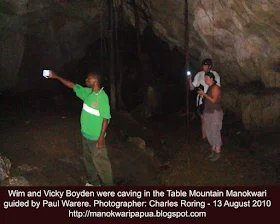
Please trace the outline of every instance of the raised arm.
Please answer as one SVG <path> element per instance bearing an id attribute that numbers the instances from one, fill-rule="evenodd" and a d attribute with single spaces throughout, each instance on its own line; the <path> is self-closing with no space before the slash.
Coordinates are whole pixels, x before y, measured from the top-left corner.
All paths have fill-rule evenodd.
<path id="1" fill-rule="evenodd" d="M 194 78 L 194 79 L 193 83 L 190 75 L 188 78 L 189 78 L 190 90 L 194 90 L 195 87 L 199 86 L 199 73 L 197 73 Z"/>
<path id="2" fill-rule="evenodd" d="M 53 71 L 51 71 L 51 75 L 48 77 L 50 78 L 59 80 L 60 82 L 69 88 L 73 89 L 75 85 L 76 84 L 59 76 Z"/>

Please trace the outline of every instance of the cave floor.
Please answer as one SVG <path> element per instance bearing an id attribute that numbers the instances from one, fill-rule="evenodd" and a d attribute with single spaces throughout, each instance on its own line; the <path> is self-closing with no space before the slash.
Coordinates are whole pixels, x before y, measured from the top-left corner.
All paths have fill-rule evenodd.
<path id="1" fill-rule="evenodd" d="M 223 130 L 223 137 L 224 145 L 222 151 L 222 157 L 213 164 L 206 159 L 210 152 L 210 147 L 202 147 L 200 141 L 199 122 L 197 118 L 190 122 L 190 130 L 189 147 L 186 149 L 186 135 L 185 118 L 173 115 L 165 117 L 164 121 L 146 121 L 144 125 L 155 133 L 154 138 L 158 140 L 161 144 L 157 150 L 155 147 L 155 155 L 165 155 L 160 167 L 152 157 L 136 149 L 129 143 L 120 138 L 118 127 L 111 124 L 106 139 L 113 170 L 114 180 L 117 186 L 154 186 L 158 185 L 177 186 L 213 186 L 222 185 L 226 186 L 263 185 L 279 185 L 279 159 L 280 145 L 279 141 L 280 133 L 271 134 L 252 140 L 241 127 L 239 123 L 226 122 L 232 119 L 225 117 L 225 124 Z M 81 186 L 85 185 L 84 170 L 81 160 L 81 140 L 79 118 L 79 110 L 66 113 L 62 111 L 37 109 L 36 107 L 25 109 L 19 105 L 9 105 L 1 103 L 2 108 L 0 120 L 1 128 L 1 142 L 0 153 L 10 159 L 12 164 L 11 177 L 24 176 L 32 186 Z"/>

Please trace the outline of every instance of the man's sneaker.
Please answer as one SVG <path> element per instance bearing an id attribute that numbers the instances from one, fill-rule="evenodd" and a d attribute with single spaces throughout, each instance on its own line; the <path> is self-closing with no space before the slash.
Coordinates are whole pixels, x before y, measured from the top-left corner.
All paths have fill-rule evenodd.
<path id="1" fill-rule="evenodd" d="M 210 161 L 213 162 L 217 161 L 220 157 L 220 153 L 215 153 L 214 157 L 211 158 Z"/>

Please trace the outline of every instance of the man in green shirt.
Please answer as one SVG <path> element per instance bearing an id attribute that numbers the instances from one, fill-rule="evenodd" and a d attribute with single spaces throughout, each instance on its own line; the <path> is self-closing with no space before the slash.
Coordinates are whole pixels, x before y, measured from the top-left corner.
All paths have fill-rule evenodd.
<path id="1" fill-rule="evenodd" d="M 109 100 L 107 95 L 100 85 L 101 75 L 94 72 L 89 73 L 85 81 L 87 87 L 83 87 L 80 85 L 64 79 L 56 74 L 52 70 L 49 78 L 56 79 L 66 86 L 74 90 L 76 96 L 83 100 L 83 106 L 80 119 L 81 125 L 81 131 L 83 138 L 83 158 L 87 173 L 88 182 L 85 186 L 100 186 L 101 184 L 98 177 L 99 176 L 104 186 L 112 186 L 113 182 L 111 164 L 107 152 L 105 141 L 106 132 L 110 118 L 111 118 Z"/>

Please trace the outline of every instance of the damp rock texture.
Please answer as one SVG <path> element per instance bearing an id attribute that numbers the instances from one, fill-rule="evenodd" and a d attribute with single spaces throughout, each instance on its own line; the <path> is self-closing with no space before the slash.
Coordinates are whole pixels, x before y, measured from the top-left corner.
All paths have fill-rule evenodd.
<path id="1" fill-rule="evenodd" d="M 279 130 L 280 126 L 280 92 L 279 88 L 259 88 L 247 86 L 243 88 L 229 87 L 228 88 L 223 95 L 222 98 L 222 103 L 225 111 L 233 112 L 241 119 L 243 124 L 246 129 L 256 133 L 267 132 L 273 132 Z"/>
<path id="2" fill-rule="evenodd" d="M 7 157 L 3 156 L 0 153 L 0 186 L 30 186 L 29 182 L 22 176 L 11 176 L 10 174 L 10 170 L 12 165 L 10 160 Z"/>
<path id="3" fill-rule="evenodd" d="M 11 163 L 9 159 L 5 157 L 0 155 L 0 185 L 5 179 L 9 178 L 10 174 Z"/>
<path id="4" fill-rule="evenodd" d="M 273 124 L 278 118 L 274 114 L 272 120 L 265 118 L 260 121 L 256 121 L 261 113 L 276 114 L 278 107 L 274 101 L 275 95 L 270 89 L 280 88 L 280 44 L 279 40 L 280 26 L 280 2 L 276 0 L 242 0 L 238 1 L 228 0 L 195 0 L 189 2 L 188 8 L 189 58 L 191 63 L 199 67 L 202 59 L 206 57 L 214 58 L 214 67 L 220 75 L 224 94 L 228 92 L 229 87 L 242 87 L 257 82 L 262 83 L 265 94 L 252 97 L 249 105 L 243 106 L 239 102 L 236 109 L 241 111 L 244 124 L 248 128 L 256 126 Z M 44 81 L 40 74 L 43 68 L 50 68 L 58 70 L 70 63 L 84 57 L 88 46 L 93 43 L 101 36 L 106 34 L 108 11 L 105 1 L 94 0 L 76 1 L 56 0 L 52 1 L 36 0 L 2 0 L 0 8 L 0 84 L 0 91 L 15 87 L 28 89 L 37 87 L 49 89 L 53 83 L 41 85 Z M 184 53 L 185 43 L 185 1 L 181 0 L 176 1 L 170 0 L 135 0 L 140 18 L 140 31 L 142 32 L 149 26 L 157 36 L 168 43 L 171 50 L 177 48 Z M 134 8 L 130 1 L 124 0 L 115 0 L 113 5 L 125 14 L 121 17 L 127 22 L 135 26 Z M 266 99 L 273 99 L 271 103 L 264 109 L 262 103 L 254 102 L 259 99 L 267 104 Z M 241 94 L 247 99 L 251 92 L 246 92 Z"/>
<path id="5" fill-rule="evenodd" d="M 262 81 L 266 87 L 280 87 L 280 55 L 278 38 L 279 34 L 280 2 L 275 0 L 270 1 L 266 0 L 257 1 L 253 0 L 230 1 L 226 0 L 214 0 L 210 1 L 202 0 L 197 0 L 193 1 L 189 1 L 189 24 L 188 28 L 189 32 L 189 50 L 191 62 L 195 63 L 199 66 L 202 59 L 209 56 L 215 60 L 215 69 L 221 74 L 223 83 L 233 83 L 238 85 L 255 81 Z M 185 43 L 185 26 L 184 22 L 185 8 L 183 0 L 178 1 L 166 0 L 143 1 L 139 0 L 138 2 L 141 13 L 141 27 L 150 26 L 153 28 L 155 34 L 168 42 L 171 49 L 175 46 L 184 51 Z M 131 9 L 127 6 L 126 11 L 132 24 L 135 23 Z"/>
<path id="6" fill-rule="evenodd" d="M 27 0 L 2 0 L 0 8 L 0 27 L 1 31 L 0 38 L 0 69 L 1 73 L 0 78 L 0 91 L 3 90 L 23 85 L 29 88 L 40 85 L 43 80 L 41 78 L 41 71 L 45 68 L 50 68 L 54 70 L 58 70 L 64 65 L 72 61 L 84 57 L 88 44 L 93 43 L 100 35 L 100 23 L 104 6 L 103 1 L 53 1 L 37 0 L 33 1 Z M 25 74 L 20 74 L 22 68 L 25 68 Z M 31 79 L 33 79 L 32 83 L 25 83 L 25 81 Z"/>
<path id="7" fill-rule="evenodd" d="M 230 1 L 226 0 L 212 0 L 211 2 L 203 0 L 189 1 L 189 45 L 190 59 L 192 63 L 199 65 L 201 60 L 206 57 L 212 57 L 215 61 L 215 67 L 221 75 L 225 84 L 230 83 L 241 84 L 253 81 L 262 81 L 266 87 L 280 87 L 280 55 L 278 38 L 279 34 L 280 4 L 277 0 L 262 0 L 257 2 L 253 0 Z M 102 27 L 107 25 L 100 22 L 107 16 L 107 7 L 104 1 L 47 1 L 39 0 L 33 1 L 7 0 L 1 3 L 0 13 L 1 19 L 0 25 L 1 29 L 0 44 L 1 53 L 0 58 L 1 79 L 9 79 L 10 82 L 6 82 L 6 87 L 15 85 L 26 47 L 31 43 L 40 50 L 39 54 L 43 56 L 38 67 L 50 66 L 59 68 L 64 64 L 74 59 L 78 59 L 84 56 L 86 47 L 100 36 Z M 139 11 L 141 32 L 149 25 L 158 37 L 168 42 L 172 50 L 175 46 L 184 52 L 185 41 L 184 6 L 185 1 L 159 0 L 149 1 L 135 0 Z M 125 19 L 133 25 L 135 24 L 134 9 L 128 1 L 116 1 L 115 7 L 122 7 L 125 14 Z"/>

